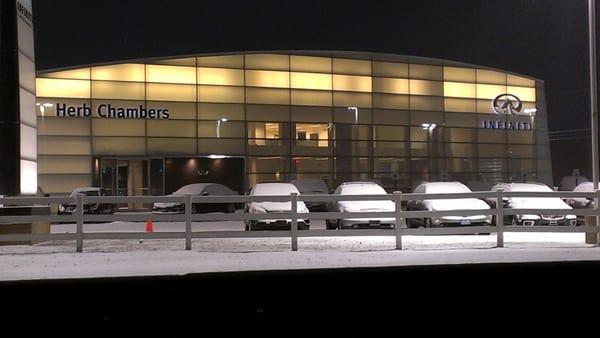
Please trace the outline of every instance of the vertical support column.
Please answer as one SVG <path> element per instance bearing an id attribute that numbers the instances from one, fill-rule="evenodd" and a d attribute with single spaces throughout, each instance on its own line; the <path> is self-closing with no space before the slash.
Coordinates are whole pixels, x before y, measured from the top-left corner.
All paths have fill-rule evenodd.
<path id="1" fill-rule="evenodd" d="M 82 252 L 83 248 L 83 196 L 79 195 L 75 196 L 76 208 L 76 214 L 75 212 L 76 218 L 76 252 Z"/>
<path id="2" fill-rule="evenodd" d="M 396 246 L 396 250 L 402 250 L 402 234 L 403 222 L 401 205 L 402 197 L 402 193 L 399 191 L 395 191 L 393 194 L 395 206 L 395 228 Z"/>
<path id="3" fill-rule="evenodd" d="M 192 197 L 190 194 L 186 194 L 185 196 L 184 194 L 185 210 L 185 240 L 186 238 L 185 249 L 187 250 L 191 250 L 192 242 L 191 244 L 192 234 L 191 230 L 192 218 Z"/>
<path id="4" fill-rule="evenodd" d="M 600 208 L 599 204 L 600 200 L 600 190 L 596 190 L 596 195 L 594 199 L 595 216 L 595 221 L 596 221 L 595 225 L 597 226 L 596 241 L 596 246 L 600 246 L 600 222 L 597 221 L 600 219 Z"/>
<path id="5" fill-rule="evenodd" d="M 501 189 L 496 191 L 496 216 L 497 238 L 497 247 L 504 247 L 504 221 L 503 194 L 503 190 Z"/>
<path id="6" fill-rule="evenodd" d="M 297 251 L 298 249 L 298 228 L 297 219 L 298 217 L 297 212 L 298 198 L 298 194 L 296 193 L 291 193 L 291 241 L 292 251 Z"/>

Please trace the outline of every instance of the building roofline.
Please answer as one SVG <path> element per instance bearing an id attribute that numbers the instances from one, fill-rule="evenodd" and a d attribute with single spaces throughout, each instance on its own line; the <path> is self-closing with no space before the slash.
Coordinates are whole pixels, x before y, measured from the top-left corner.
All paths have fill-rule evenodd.
<path id="1" fill-rule="evenodd" d="M 197 57 L 248 54 L 278 54 L 297 55 L 348 58 L 376 61 L 425 64 L 482 69 L 503 72 L 513 75 L 527 78 L 543 84 L 543 80 L 531 76 L 496 68 L 445 59 L 419 56 L 377 52 L 363 51 L 331 50 L 256 50 L 252 51 L 214 52 L 206 53 L 188 54 L 154 57 L 136 58 L 70 66 L 37 70 L 35 75 L 53 72 L 72 70 L 87 67 L 102 66 L 126 63 L 145 63 L 155 61 L 159 61 Z"/>

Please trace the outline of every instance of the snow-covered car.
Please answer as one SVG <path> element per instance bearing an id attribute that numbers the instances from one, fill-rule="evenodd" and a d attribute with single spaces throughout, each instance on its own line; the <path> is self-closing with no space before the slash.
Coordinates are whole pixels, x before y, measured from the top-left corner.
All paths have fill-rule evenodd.
<path id="1" fill-rule="evenodd" d="M 328 202 L 327 207 L 328 211 L 333 212 L 395 212 L 395 203 L 391 200 L 372 200 L 346 201 L 342 201 Z M 370 218 L 354 218 L 332 219 L 326 220 L 326 229 L 361 228 L 393 228 L 395 225 L 395 217 L 372 217 Z M 387 194 L 383 187 L 373 182 L 347 182 L 342 184 L 334 191 L 334 195 L 385 195 Z"/>
<path id="2" fill-rule="evenodd" d="M 595 207 L 594 206 L 594 198 L 589 198 L 577 197 L 575 198 L 570 198 L 566 199 L 566 203 L 570 205 L 573 209 L 591 208 Z M 593 182 L 584 182 L 577 185 L 573 190 L 575 192 L 594 192 L 593 186 Z"/>
<path id="3" fill-rule="evenodd" d="M 515 209 L 540 209 L 540 214 L 506 215 L 504 219 L 505 224 L 530 226 L 537 225 L 567 225 L 576 226 L 578 223 L 577 216 L 568 214 L 566 215 L 559 215 L 547 214 L 542 211 L 545 209 L 559 209 L 572 210 L 572 208 L 559 197 L 503 197 L 503 207 Z M 545 184 L 537 183 L 502 183 L 494 185 L 491 191 L 496 191 L 501 189 L 507 192 L 552 192 L 553 190 Z M 491 199 L 487 201 L 495 207 L 495 200 Z"/>
<path id="4" fill-rule="evenodd" d="M 196 183 L 183 186 L 168 196 L 183 196 L 188 194 L 194 196 L 231 196 L 238 195 L 238 193 L 226 186 L 218 183 Z M 230 213 L 234 212 L 238 208 L 243 208 L 242 205 L 233 202 L 229 203 L 192 203 L 192 214 L 200 213 L 219 212 Z M 155 202 L 153 206 L 152 212 L 157 214 L 174 213 L 185 213 L 185 204 L 182 202 Z"/>
<path id="5" fill-rule="evenodd" d="M 441 211 L 464 210 L 489 210 L 490 206 L 485 201 L 475 198 L 454 198 L 452 199 L 431 199 L 415 200 L 407 202 L 407 211 Z M 488 225 L 492 224 L 492 215 L 485 214 L 468 216 L 460 215 L 452 215 L 437 217 L 415 218 L 407 218 L 407 226 L 412 228 L 421 226 L 428 227 L 460 226 L 467 225 Z M 467 193 L 472 191 L 466 185 L 456 182 L 424 182 L 417 186 L 412 193 L 433 194 L 456 193 Z"/>
<path id="6" fill-rule="evenodd" d="M 252 214 L 272 214 L 274 219 L 256 220 L 246 220 L 245 225 L 246 231 L 265 229 L 290 229 L 291 225 L 291 219 L 286 219 L 278 218 L 276 214 L 291 212 L 292 206 L 292 202 L 280 202 L 263 201 L 259 202 L 251 202 L 246 204 L 245 212 Z M 300 194 L 297 188 L 292 183 L 257 183 L 249 192 L 249 196 L 288 196 L 292 193 Z M 309 230 L 309 220 L 302 219 L 298 219 L 297 222 L 298 229 L 305 230 Z M 297 205 L 297 213 L 308 213 L 309 211 L 304 202 L 298 200 Z"/>
<path id="7" fill-rule="evenodd" d="M 116 205 L 112 203 L 87 203 L 83 205 L 83 214 L 114 214 L 116 207 Z M 99 187 L 80 187 L 74 189 L 69 196 L 71 197 L 80 195 L 83 196 L 109 196 L 111 195 L 110 191 Z M 58 205 L 57 214 L 62 215 L 70 215 L 76 212 L 76 203 L 63 203 Z"/>
<path id="8" fill-rule="evenodd" d="M 298 189 L 301 194 L 315 195 L 324 194 L 322 195 L 329 194 L 329 190 L 326 184 L 323 180 L 319 179 L 297 179 L 289 182 L 294 185 Z M 327 202 L 323 201 L 316 201 L 314 202 L 308 201 L 304 203 L 310 211 L 325 211 L 327 208 Z"/>

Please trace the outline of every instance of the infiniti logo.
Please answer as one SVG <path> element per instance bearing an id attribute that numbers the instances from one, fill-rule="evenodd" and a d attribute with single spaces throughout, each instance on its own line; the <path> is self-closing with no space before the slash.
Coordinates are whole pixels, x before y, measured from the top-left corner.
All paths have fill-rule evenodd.
<path id="1" fill-rule="evenodd" d="M 501 94 L 496 96 L 492 102 L 492 107 L 494 111 L 498 114 L 505 115 L 515 115 L 520 113 L 522 108 L 522 103 L 520 99 L 516 96 L 512 94 Z"/>

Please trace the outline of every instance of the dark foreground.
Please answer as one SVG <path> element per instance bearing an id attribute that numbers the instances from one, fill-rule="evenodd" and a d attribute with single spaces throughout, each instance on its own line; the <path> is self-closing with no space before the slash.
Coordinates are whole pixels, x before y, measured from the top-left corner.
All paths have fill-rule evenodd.
<path id="1" fill-rule="evenodd" d="M 584 332 L 598 332 L 600 320 L 596 310 L 600 299 L 600 262 L 563 262 L 551 263 L 488 264 L 424 267 L 375 268 L 197 274 L 174 277 L 161 277 L 9 282 L 0 283 L 0 307 L 3 332 L 13 332 L 12 328 L 30 333 L 38 330 L 50 336 L 85 336 L 108 333 L 111 338 L 128 332 L 137 335 L 164 332 L 179 336 L 186 332 L 193 336 L 220 336 L 242 331 L 243 336 L 267 333 L 283 337 L 300 335 L 310 337 L 323 334 L 380 336 L 384 331 L 391 331 L 394 337 L 412 331 L 416 336 L 475 335 L 479 336 L 532 334 L 536 336 L 551 333 L 574 337 Z"/>

